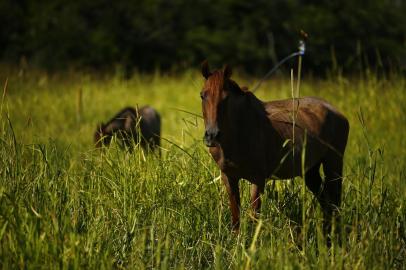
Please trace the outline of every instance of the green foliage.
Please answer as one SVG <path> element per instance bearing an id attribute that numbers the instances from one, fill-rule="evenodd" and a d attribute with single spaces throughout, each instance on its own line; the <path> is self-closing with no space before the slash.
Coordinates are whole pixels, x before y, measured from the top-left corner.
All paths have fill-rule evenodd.
<path id="1" fill-rule="evenodd" d="M 361 71 L 368 67 L 374 67 L 379 70 L 404 69 L 406 37 L 405 1 L 377 0 L 361 1 L 310 1 L 292 0 L 288 1 L 202 0 L 191 1 L 181 0 L 168 1 L 162 0 L 116 1 L 112 2 L 103 0 L 77 1 L 46 0 L 42 1 L 6 1 L 0 3 L 0 24 L 4 28 L 0 35 L 1 59 L 16 63 L 23 57 L 27 58 L 29 63 L 50 69 L 72 67 L 93 67 L 108 70 L 112 65 L 121 64 L 129 74 L 135 69 L 149 71 L 159 68 L 164 70 L 194 66 L 206 58 L 217 65 L 227 63 L 240 66 L 249 73 L 262 72 L 280 59 L 296 50 L 299 30 L 303 29 L 309 33 L 308 48 L 306 59 L 306 70 L 313 70 L 315 74 L 322 74 L 339 66 L 345 71 Z"/>
<path id="2" fill-rule="evenodd" d="M 302 81 L 301 95 L 317 95 L 331 101 L 349 118 L 351 129 L 345 162 L 342 214 L 342 247 L 335 238 L 332 249 L 328 250 L 321 233 L 321 211 L 316 201 L 299 178 L 293 183 L 289 181 L 270 182 L 263 197 L 261 220 L 256 224 L 249 217 L 249 184 L 242 180 L 242 226 L 240 235 L 231 234 L 228 199 L 219 177 L 219 172 L 202 142 L 203 124 L 199 117 L 180 111 L 185 110 L 200 115 L 199 91 L 202 77 L 195 73 L 184 73 L 176 78 L 157 74 L 146 76 L 135 75 L 131 80 L 123 80 L 121 76 L 102 76 L 94 74 L 59 73 L 52 76 L 30 69 L 23 75 L 3 69 L 9 79 L 0 122 L 0 269 L 28 268 L 80 268 L 101 269 L 114 267 L 136 269 L 150 268 L 283 269 L 311 268 L 356 269 L 373 269 L 404 268 L 406 255 L 406 214 L 405 201 L 406 147 L 404 139 L 406 116 L 405 78 L 395 76 L 390 79 L 379 79 L 371 75 L 359 80 L 335 77 L 327 81 Z M 139 147 L 132 154 L 115 146 L 100 151 L 93 148 L 92 135 L 98 121 L 106 120 L 124 105 L 152 104 L 163 116 L 163 141 L 162 158 L 155 154 L 146 155 Z M 290 98 L 290 81 L 274 79 L 256 93 L 263 99 Z M 77 110 L 79 89 L 82 89 L 83 110 Z M 252 80 L 235 77 L 243 85 L 252 85 Z"/>

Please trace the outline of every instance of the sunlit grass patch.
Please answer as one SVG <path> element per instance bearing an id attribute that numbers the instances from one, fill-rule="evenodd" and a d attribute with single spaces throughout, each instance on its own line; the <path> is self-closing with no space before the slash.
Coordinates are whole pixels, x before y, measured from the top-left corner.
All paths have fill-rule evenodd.
<path id="1" fill-rule="evenodd" d="M 406 132 L 405 78 L 378 79 L 373 76 L 358 80 L 341 78 L 322 81 L 301 81 L 301 94 L 321 96 L 339 108 L 349 119 L 351 127 L 349 141 L 345 156 L 343 203 L 341 213 L 342 245 L 335 238 L 332 250 L 327 248 L 321 233 L 321 212 L 317 203 L 308 190 L 303 201 L 301 180 L 268 182 L 259 222 L 253 222 L 249 210 L 249 184 L 242 181 L 242 221 L 240 235 L 235 235 L 230 231 L 231 221 L 227 197 L 219 177 L 219 171 L 202 142 L 203 126 L 199 95 L 202 82 L 199 74 L 192 72 L 174 76 L 162 75 L 137 75 L 128 81 L 116 76 L 99 76 L 92 74 L 57 74 L 52 76 L 34 71 L 21 77 L 14 73 L 7 73 L 9 78 L 0 124 L 0 264 L 3 269 L 16 268 L 175 268 L 263 269 L 276 268 L 336 268 L 363 269 L 404 268 L 406 253 L 406 183 L 406 143 L 403 137 Z M 92 141 L 97 122 L 108 119 L 124 106 L 150 104 L 160 112 L 162 117 L 162 156 L 144 153 L 139 146 L 131 153 L 115 144 L 102 150 L 95 149 Z M 290 80 L 276 79 L 265 84 L 257 93 L 264 100 L 290 97 Z M 301 229 L 303 209 L 306 234 L 304 239 Z M 249 86 L 252 79 L 241 78 L 241 84 Z M 81 108 L 78 113 L 78 95 L 81 91 Z"/>

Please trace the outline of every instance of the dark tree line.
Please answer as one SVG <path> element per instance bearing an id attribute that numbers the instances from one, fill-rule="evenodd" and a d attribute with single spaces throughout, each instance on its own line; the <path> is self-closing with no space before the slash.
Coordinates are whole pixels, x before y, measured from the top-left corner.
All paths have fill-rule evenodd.
<path id="1" fill-rule="evenodd" d="M 88 67 L 106 69 L 118 64 L 129 70 L 143 70 L 182 68 L 198 65 L 202 60 L 208 58 L 212 63 L 220 65 L 226 62 L 238 66 L 251 73 L 262 72 L 284 57 L 297 49 L 299 29 L 303 29 L 310 35 L 307 44 L 306 67 L 318 73 L 340 68 L 347 72 L 355 71 L 369 67 L 384 69 L 406 69 L 406 5 L 404 0 L 368 0 L 364 1 L 342 0 L 323 1 L 319 0 L 188 0 L 90 0 L 86 1 L 78 0 L 1 0 L 0 5 L 0 57 L 4 62 L 18 63 L 23 58 L 33 65 L 50 69 L 59 69 L 69 67 Z"/>

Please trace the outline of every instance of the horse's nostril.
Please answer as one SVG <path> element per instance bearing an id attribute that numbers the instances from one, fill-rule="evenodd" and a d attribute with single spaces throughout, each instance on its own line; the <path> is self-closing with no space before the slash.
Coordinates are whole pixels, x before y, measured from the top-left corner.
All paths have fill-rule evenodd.
<path id="1" fill-rule="evenodd" d="M 218 128 L 212 128 L 214 129 L 209 129 L 205 131 L 204 137 L 205 141 L 210 142 L 216 141 L 219 137 L 220 132 L 219 132 Z"/>

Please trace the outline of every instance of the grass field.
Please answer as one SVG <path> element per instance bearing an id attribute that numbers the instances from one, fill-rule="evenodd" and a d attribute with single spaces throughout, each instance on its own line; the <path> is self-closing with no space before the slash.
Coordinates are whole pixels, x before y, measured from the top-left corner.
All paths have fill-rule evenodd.
<path id="1" fill-rule="evenodd" d="M 119 75 L 102 75 L 68 72 L 51 75 L 30 69 L 23 73 L 3 66 L 0 83 L 8 82 L 1 108 L 0 133 L 0 269 L 33 268 L 79 268 L 102 269 L 118 268 L 139 269 L 145 268 L 279 269 L 325 268 L 334 269 L 406 269 L 406 98 L 406 79 L 400 75 L 382 78 L 366 74 L 362 78 L 348 79 L 339 76 L 326 80 L 311 80 L 304 77 L 301 86 L 301 95 L 315 95 L 327 99 L 349 118 L 351 129 L 345 159 L 342 216 L 342 246 L 335 238 L 331 249 L 326 248 L 321 232 L 321 211 L 310 192 L 304 188 L 303 180 L 269 182 L 264 195 L 260 222 L 253 222 L 249 215 L 249 184 L 242 180 L 242 227 L 239 236 L 230 232 L 231 220 L 227 196 L 219 178 L 219 171 L 202 143 L 203 119 L 184 111 L 201 114 L 199 91 L 203 82 L 201 75 L 195 71 L 173 76 L 159 74 L 135 76 L 126 81 Z M 163 123 L 162 156 L 146 155 L 139 149 L 131 154 L 113 145 L 104 151 L 94 150 L 92 139 L 97 123 L 108 119 L 125 105 L 150 104 L 161 113 Z M 290 97 L 290 80 L 278 78 L 267 82 L 256 95 L 265 100 Z M 235 75 L 236 81 L 243 85 L 253 86 L 256 79 Z"/>

